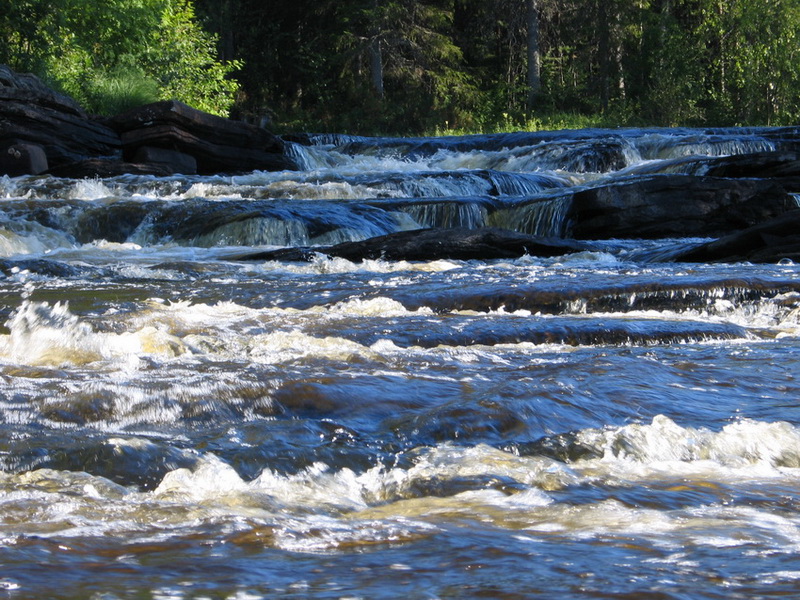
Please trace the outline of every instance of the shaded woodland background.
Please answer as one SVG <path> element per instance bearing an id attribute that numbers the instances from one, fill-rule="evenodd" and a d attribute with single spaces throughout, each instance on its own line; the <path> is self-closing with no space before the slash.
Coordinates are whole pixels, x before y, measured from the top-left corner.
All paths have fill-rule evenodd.
<path id="1" fill-rule="evenodd" d="M 796 123 L 800 114 L 800 0 L 195 0 L 0 0 L 0 61 L 19 71 L 32 71 L 99 114 L 111 114 L 154 99 L 176 98 L 203 110 L 270 125 L 279 131 L 300 130 L 406 134 L 621 125 L 775 125 Z"/>

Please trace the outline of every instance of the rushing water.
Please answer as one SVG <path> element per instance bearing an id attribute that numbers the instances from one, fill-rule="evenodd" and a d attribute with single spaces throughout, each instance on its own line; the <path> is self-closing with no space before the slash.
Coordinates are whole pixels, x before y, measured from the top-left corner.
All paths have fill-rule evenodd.
<path id="1" fill-rule="evenodd" d="M 623 174 L 688 169 L 685 157 L 772 150 L 781 144 L 769 131 L 584 132 L 430 140 L 386 140 L 319 135 L 312 147 L 291 147 L 304 170 L 228 177 L 132 177 L 78 181 L 40 177 L 0 178 L 1 329 L 0 342 L 0 598 L 389 598 L 763 598 L 800 596 L 800 272 L 796 264 L 687 265 L 639 260 L 679 241 L 603 241 L 599 250 L 552 259 L 415 263 L 318 258 L 310 263 L 238 262 L 231 258 L 253 248 L 333 243 L 423 226 L 501 226 L 555 235 L 565 228 L 559 190 Z"/>

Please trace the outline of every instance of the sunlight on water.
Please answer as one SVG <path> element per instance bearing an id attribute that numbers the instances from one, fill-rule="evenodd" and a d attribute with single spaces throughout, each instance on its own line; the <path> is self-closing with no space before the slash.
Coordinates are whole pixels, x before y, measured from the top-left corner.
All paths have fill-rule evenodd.
<path id="1" fill-rule="evenodd" d="M 657 134 L 644 137 L 634 142 L 642 156 L 646 159 L 667 159 L 688 156 L 723 156 L 761 152 L 767 152 L 776 150 L 774 142 L 761 138 L 743 139 L 739 137 L 709 136 L 704 135 L 688 136 L 682 139 L 672 135 L 663 135 Z"/>
<path id="2" fill-rule="evenodd" d="M 131 175 L 82 182 L 45 176 L 0 179 L 0 313 L 0 565 L 0 589 L 11 598 L 510 598 L 760 598 L 797 596 L 800 543 L 797 491 L 800 480 L 800 271 L 796 264 L 674 264 L 669 257 L 704 240 L 597 240 L 565 256 L 497 260 L 353 261 L 316 254 L 306 262 L 242 260 L 275 247 L 325 245 L 422 227 L 501 227 L 543 235 L 563 235 L 576 186 L 599 185 L 648 172 L 701 172 L 710 157 L 780 148 L 757 131 L 687 130 L 544 132 L 399 140 L 330 135 L 307 136 L 312 146 L 288 145 L 303 170 L 221 176 L 157 177 Z"/>
<path id="3" fill-rule="evenodd" d="M 114 192 L 106 186 L 104 182 L 98 179 L 84 179 L 76 182 L 67 194 L 67 198 L 78 200 L 97 200 L 115 196 Z"/>
<path id="4" fill-rule="evenodd" d="M 795 485 L 798 479 L 797 430 L 785 423 L 738 423 L 719 433 L 681 428 L 664 417 L 657 417 L 650 426 L 641 426 L 641 437 L 629 427 L 606 433 L 625 436 L 628 452 L 623 456 L 614 454 L 568 466 L 550 459 L 514 456 L 483 445 L 470 448 L 444 445 L 415 452 L 410 469 L 376 467 L 360 474 L 347 469 L 334 471 L 319 462 L 291 476 L 265 471 L 255 480 L 246 483 L 231 466 L 212 455 L 200 457 L 195 467 L 171 470 L 151 493 L 134 492 L 97 477 L 43 470 L 17 476 L 3 475 L 2 487 L 19 487 L 18 499 L 28 503 L 29 516 L 45 534 L 43 518 L 51 519 L 47 535 L 80 536 L 88 533 L 73 522 L 76 515 L 99 509 L 99 499 L 113 504 L 118 517 L 103 527 L 147 536 L 147 522 L 158 518 L 161 528 L 180 527 L 185 518 L 216 515 L 252 519 L 274 530 L 263 542 L 293 551 L 303 552 L 437 534 L 442 520 L 474 520 L 532 534 L 593 537 L 616 533 L 645 536 L 671 546 L 678 536 L 687 535 L 697 544 L 746 546 L 762 535 L 800 545 L 800 530 L 796 523 L 755 508 L 726 509 L 720 504 L 667 512 L 658 509 L 630 506 L 612 498 L 584 505 L 561 504 L 552 493 L 589 484 L 623 492 L 646 482 L 661 487 L 666 495 L 695 490 L 724 498 L 727 487 L 740 481 L 753 485 Z M 779 453 L 793 453 L 792 464 L 767 464 L 753 453 L 753 443 L 763 448 L 773 445 L 771 462 Z M 712 454 L 704 458 L 670 450 L 668 446 L 677 442 L 681 448 L 697 444 L 698 435 L 704 439 Z M 6 520 L 23 508 L 13 509 L 13 497 L 5 497 Z M 110 439 L 109 443 L 121 450 L 134 442 Z M 49 507 L 44 515 L 33 515 L 43 501 Z M 734 440 L 743 433 L 753 442 Z M 667 430 L 667 439 L 655 440 Z M 740 532 L 731 538 L 732 527 Z"/>
<path id="5" fill-rule="evenodd" d="M 136 332 L 119 334 L 94 332 L 90 326 L 71 313 L 66 304 L 58 303 L 54 305 L 25 301 L 12 315 L 7 324 L 11 334 L 0 337 L 0 355 L 8 361 L 32 365 L 80 365 L 113 358 L 143 353 L 173 356 L 184 352 L 183 344 L 176 338 L 151 327 L 145 327 Z"/>

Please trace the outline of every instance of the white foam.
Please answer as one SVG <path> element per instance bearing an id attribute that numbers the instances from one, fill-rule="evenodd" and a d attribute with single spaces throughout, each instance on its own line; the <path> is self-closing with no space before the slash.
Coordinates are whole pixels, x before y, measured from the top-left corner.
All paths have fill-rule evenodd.
<path id="1" fill-rule="evenodd" d="M 95 332 L 90 325 L 71 313 L 66 303 L 51 305 L 47 303 L 24 301 L 7 322 L 10 331 L 9 335 L 0 336 L 0 358 L 28 365 L 81 365 L 99 361 L 139 354 L 160 354 L 171 356 L 184 353 L 186 349 L 178 339 L 161 330 L 151 326 L 129 333 L 120 334 Z"/>
<path id="2" fill-rule="evenodd" d="M 7 257 L 18 255 L 37 254 L 43 254 L 58 248 L 70 248 L 74 246 L 73 242 L 69 236 L 57 231 L 33 222 L 17 220 L 6 224 L 0 228 L 0 256 Z"/>
<path id="3" fill-rule="evenodd" d="M 264 364 L 277 364 L 311 358 L 348 362 L 356 357 L 379 361 L 379 356 L 369 348 L 363 345 L 343 338 L 332 336 L 319 337 L 307 334 L 297 330 L 280 331 L 254 336 L 247 344 L 247 353 L 250 360 Z"/>
<path id="4" fill-rule="evenodd" d="M 578 442 L 603 454 L 603 458 L 577 462 L 574 466 L 578 471 L 616 479 L 643 479 L 655 477 L 679 477 L 688 476 L 704 479 L 733 480 L 783 477 L 800 478 L 800 430 L 786 422 L 767 423 L 749 420 L 744 420 L 728 425 L 718 432 L 700 428 L 681 427 L 666 416 L 657 415 L 650 424 L 636 424 L 614 429 L 581 431 Z"/>
<path id="5" fill-rule="evenodd" d="M 67 198 L 77 200 L 98 200 L 112 197 L 116 194 L 100 179 L 84 179 L 75 182 L 71 189 L 66 192 Z"/>
<path id="6" fill-rule="evenodd" d="M 454 261 L 442 260 L 413 263 L 404 261 L 366 260 L 359 262 L 354 262 L 343 258 L 329 257 L 318 253 L 309 263 L 286 263 L 274 261 L 269 261 L 261 264 L 258 268 L 270 272 L 284 272 L 302 275 L 325 274 L 372 273 L 431 272 L 443 272 L 463 268 L 460 264 Z"/>
<path id="7" fill-rule="evenodd" d="M 329 308 L 329 314 L 335 315 L 373 317 L 396 317 L 412 315 L 433 315 L 433 310 L 424 307 L 414 311 L 409 311 L 399 302 L 389 298 L 377 297 L 370 299 L 362 299 L 358 298 L 338 303 Z"/>

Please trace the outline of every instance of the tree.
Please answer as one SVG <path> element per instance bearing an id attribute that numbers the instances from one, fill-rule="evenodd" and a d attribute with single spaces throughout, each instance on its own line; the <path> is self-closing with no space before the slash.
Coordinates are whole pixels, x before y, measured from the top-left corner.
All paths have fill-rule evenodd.
<path id="1" fill-rule="evenodd" d="M 532 111 L 535 105 L 536 99 L 541 89 L 541 66 L 539 21 L 539 17 L 537 5 L 537 0 L 526 0 L 527 40 L 527 61 L 528 65 L 527 78 L 528 92 L 527 107 L 529 111 Z"/>
<path id="2" fill-rule="evenodd" d="M 91 111 L 108 114 L 142 102 L 171 98 L 178 99 L 210 112 L 225 114 L 233 102 L 237 84 L 228 77 L 239 65 L 237 61 L 222 62 L 216 59 L 216 39 L 198 26 L 191 0 L 1 0 L 8 10 L 0 13 L 0 58 L 18 70 L 30 70 L 74 97 Z"/>
<path id="3" fill-rule="evenodd" d="M 202 29 L 196 20 L 193 3 L 189 0 L 171 0 L 164 3 L 158 25 L 152 31 L 141 59 L 144 71 L 159 82 L 159 98 L 164 99 L 183 99 L 197 108 L 210 113 L 224 115 L 228 113 L 235 99 L 238 83 L 228 77 L 231 72 L 241 67 L 241 62 L 237 60 L 222 62 L 216 59 L 217 38 Z"/>
<path id="4" fill-rule="evenodd" d="M 272 109 L 297 126 L 370 133 L 391 131 L 414 132 L 446 125 L 476 128 L 508 127 L 549 112 L 598 116 L 610 123 L 670 125 L 788 123 L 798 119 L 800 7 L 797 0 L 383 0 L 273 0 L 196 0 L 212 29 L 222 35 L 224 56 L 241 56 L 246 62 L 240 75 L 242 112 Z"/>
<path id="5" fill-rule="evenodd" d="M 768 2 L 752 0 L 736 0 L 722 4 L 708 0 L 704 5 L 699 33 L 708 39 L 709 54 L 705 57 L 714 76 L 708 83 L 709 98 L 721 119 L 735 123 L 750 124 L 792 119 L 798 116 L 798 54 L 797 42 L 800 37 L 800 9 L 795 1 L 779 0 Z"/>

